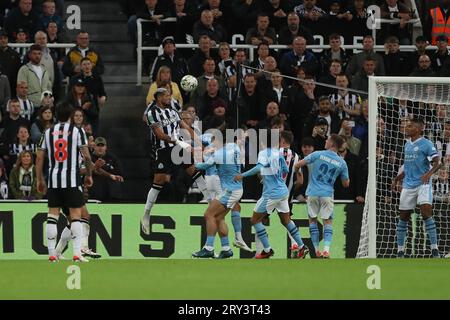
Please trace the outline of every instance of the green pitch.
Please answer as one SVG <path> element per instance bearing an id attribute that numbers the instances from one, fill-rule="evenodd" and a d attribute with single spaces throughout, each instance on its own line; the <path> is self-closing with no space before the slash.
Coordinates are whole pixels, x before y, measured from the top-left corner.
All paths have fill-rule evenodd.
<path id="1" fill-rule="evenodd" d="M 243 299 L 450 299 L 450 259 L 362 260 L 345 259 L 327 260 L 267 260 L 263 261 L 249 260 L 153 260 L 100 260 L 78 265 L 80 269 L 81 290 L 69 290 L 67 286 L 68 278 L 72 275 L 67 273 L 67 268 L 73 264 L 69 262 L 49 263 L 45 261 L 0 261 L 0 299 Z M 369 290 L 367 284 L 369 277 L 367 270 L 370 265 L 379 266 L 381 274 L 381 290 Z"/>

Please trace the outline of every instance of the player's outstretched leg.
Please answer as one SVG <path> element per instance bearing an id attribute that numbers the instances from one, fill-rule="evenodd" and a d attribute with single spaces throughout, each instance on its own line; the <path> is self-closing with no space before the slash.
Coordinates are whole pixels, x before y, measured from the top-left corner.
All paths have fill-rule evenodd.
<path id="1" fill-rule="evenodd" d="M 143 233 L 148 235 L 149 233 L 150 235 L 150 215 L 152 208 L 155 203 L 160 192 L 164 186 L 164 182 L 163 184 L 161 180 L 164 180 L 165 177 L 159 177 L 162 175 L 155 174 L 155 181 L 152 186 L 152 187 L 148 193 L 147 200 L 146 199 L 145 211 L 143 216 L 141 219 L 141 228 Z"/>
<path id="2" fill-rule="evenodd" d="M 398 220 L 396 233 L 397 235 L 397 244 L 398 248 L 397 253 L 397 258 L 404 258 L 405 252 L 405 242 L 410 214 L 409 212 L 401 211 L 400 214 L 399 220 Z"/>
<path id="3" fill-rule="evenodd" d="M 440 254 L 438 249 L 437 232 L 436 224 L 434 219 L 432 215 L 432 206 L 429 204 L 425 204 L 421 205 L 421 211 L 423 219 L 425 224 L 425 228 L 431 245 L 432 257 L 435 258 L 440 258 Z"/>
<path id="4" fill-rule="evenodd" d="M 72 236 L 70 228 L 71 228 L 69 222 L 68 224 L 63 230 L 59 241 L 56 247 L 56 256 L 58 260 L 66 260 L 66 259 L 62 254 L 62 253 L 66 247 Z"/>
<path id="5" fill-rule="evenodd" d="M 192 183 L 195 182 L 196 183 L 198 188 L 201 192 L 204 197 L 204 199 L 208 199 L 209 194 L 208 193 L 206 181 L 203 175 L 202 171 L 197 170 L 194 166 L 190 166 L 186 171 L 191 177 L 192 181 Z"/>
<path id="6" fill-rule="evenodd" d="M 256 233 L 255 235 L 255 241 L 256 255 L 260 254 L 263 251 L 264 247 L 260 239 Z"/>
<path id="7" fill-rule="evenodd" d="M 72 237 L 73 253 L 73 260 L 76 262 L 87 262 L 90 261 L 83 257 L 81 253 L 82 241 L 82 235 L 81 214 L 81 208 L 70 208 L 71 228 Z"/>
<path id="8" fill-rule="evenodd" d="M 192 257 L 199 258 L 214 258 L 214 244 L 215 236 L 217 232 L 218 228 L 217 221 L 216 217 L 222 214 L 226 211 L 222 205 L 218 200 L 213 200 L 209 205 L 204 215 L 206 222 L 206 229 L 207 235 L 206 242 L 203 248 L 199 251 L 192 254 Z"/>
<path id="9" fill-rule="evenodd" d="M 268 215 L 265 213 L 260 213 L 254 212 L 252 218 L 252 224 L 255 230 L 256 235 L 257 235 L 261 242 L 263 246 L 263 250 L 255 255 L 256 260 L 257 259 L 265 259 L 269 258 L 274 255 L 274 252 L 270 246 L 266 229 L 263 224 L 262 221 L 263 220 L 265 215 Z"/>
<path id="10" fill-rule="evenodd" d="M 305 246 L 303 242 L 298 228 L 295 224 L 290 218 L 290 213 L 289 212 L 285 213 L 279 213 L 280 220 L 281 222 L 292 236 L 300 247 L 296 258 L 303 259 L 304 259 L 309 252 L 309 250 L 306 245 Z"/>
<path id="11" fill-rule="evenodd" d="M 320 235 L 318 226 L 317 222 L 317 218 L 310 218 L 309 221 L 309 227 L 311 240 L 313 244 L 315 252 L 317 258 L 321 258 L 322 254 L 320 250 Z"/>
<path id="12" fill-rule="evenodd" d="M 95 259 L 101 258 L 101 255 L 95 252 L 91 249 L 89 248 L 89 244 L 90 222 L 90 216 L 87 209 L 86 205 L 82 207 L 82 217 L 80 221 L 82 225 L 82 249 L 81 247 L 82 256 L 87 257 L 89 257 Z"/>
<path id="13" fill-rule="evenodd" d="M 251 252 L 252 251 L 245 242 L 242 237 L 242 225 L 241 216 L 240 214 L 241 208 L 239 204 L 236 204 L 233 208 L 231 217 L 233 228 L 235 233 L 234 246 L 244 250 L 247 251 Z"/>
<path id="14" fill-rule="evenodd" d="M 57 231 L 57 224 L 59 217 L 59 209 L 54 208 L 50 208 L 49 211 L 47 218 L 46 230 L 47 242 L 48 251 L 49 257 L 49 261 L 54 262 L 52 261 L 57 261 L 56 247 Z"/>
<path id="15" fill-rule="evenodd" d="M 290 240 L 291 244 L 291 249 L 290 247 L 291 253 L 290 257 L 293 258 L 297 257 L 299 249 L 299 247 L 297 243 L 290 233 L 288 231 L 287 234 Z"/>

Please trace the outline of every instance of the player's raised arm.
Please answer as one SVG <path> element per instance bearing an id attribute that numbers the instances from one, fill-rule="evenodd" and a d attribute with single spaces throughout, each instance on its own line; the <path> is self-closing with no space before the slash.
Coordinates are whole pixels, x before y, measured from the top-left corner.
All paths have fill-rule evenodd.
<path id="1" fill-rule="evenodd" d="M 213 155 L 209 157 L 208 157 L 206 161 L 207 162 L 195 163 L 195 165 L 194 165 L 196 169 L 201 170 L 205 170 L 215 165 L 216 164 L 215 162 L 214 155 Z"/>
<path id="2" fill-rule="evenodd" d="M 244 178 L 258 174 L 261 170 L 262 167 L 263 169 L 263 165 L 259 163 L 256 166 L 249 170 L 245 172 L 240 175 L 235 176 L 234 180 L 236 181 L 240 181 Z"/>
<path id="3" fill-rule="evenodd" d="M 300 169 L 308 164 L 306 160 L 304 159 L 300 160 L 294 167 L 296 172 L 299 172 Z"/>
<path id="4" fill-rule="evenodd" d="M 151 127 L 157 139 L 162 140 L 166 142 L 175 144 L 180 145 L 183 149 L 187 149 L 191 146 L 187 143 L 174 138 L 164 133 L 164 132 L 161 126 L 157 125 L 152 125 Z"/>

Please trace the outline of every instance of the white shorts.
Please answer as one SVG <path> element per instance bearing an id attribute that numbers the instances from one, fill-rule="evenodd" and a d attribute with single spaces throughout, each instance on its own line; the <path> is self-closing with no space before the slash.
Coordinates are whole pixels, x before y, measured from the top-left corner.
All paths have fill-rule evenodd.
<path id="1" fill-rule="evenodd" d="M 433 201 L 433 192 L 431 184 L 424 184 L 420 186 L 413 189 L 409 189 L 403 188 L 401 192 L 399 210 L 414 210 L 417 205 L 429 204 L 431 205 Z"/>
<path id="2" fill-rule="evenodd" d="M 220 179 L 218 175 L 209 175 L 211 176 L 206 175 L 205 178 L 206 185 L 207 191 L 207 201 L 209 202 L 218 197 L 222 192 L 221 184 Z"/>
<path id="3" fill-rule="evenodd" d="M 258 201 L 255 207 L 254 212 L 259 213 L 266 213 L 271 214 L 275 209 L 279 213 L 286 213 L 290 212 L 289 204 L 288 200 L 288 196 L 285 197 L 280 199 L 268 199 L 264 197 L 261 197 Z"/>
<path id="4" fill-rule="evenodd" d="M 229 209 L 233 208 L 240 200 L 243 194 L 243 189 L 239 189 L 233 191 L 229 190 L 225 190 L 219 195 L 216 198 L 223 206 Z"/>
<path id="5" fill-rule="evenodd" d="M 332 218 L 334 209 L 334 201 L 333 197 L 324 197 L 308 196 L 307 201 L 307 206 L 308 214 L 310 218 L 317 218 L 319 215 L 321 219 L 327 220 Z"/>

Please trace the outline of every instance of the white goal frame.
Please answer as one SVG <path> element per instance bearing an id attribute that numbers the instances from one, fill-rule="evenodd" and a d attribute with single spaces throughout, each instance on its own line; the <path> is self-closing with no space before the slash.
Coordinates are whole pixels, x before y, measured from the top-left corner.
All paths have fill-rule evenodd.
<path id="1" fill-rule="evenodd" d="M 376 258 L 376 242 L 377 238 L 376 229 L 376 192 L 372 192 L 377 188 L 376 156 L 377 136 L 378 100 L 378 96 L 377 83 L 390 84 L 397 84 L 401 83 L 408 84 L 447 84 L 450 86 L 450 77 L 387 77 L 371 76 L 369 79 L 368 103 L 369 111 L 369 120 L 368 136 L 369 148 L 368 155 L 369 159 L 367 192 L 368 216 L 368 237 L 369 241 L 368 246 L 368 258 Z"/>

